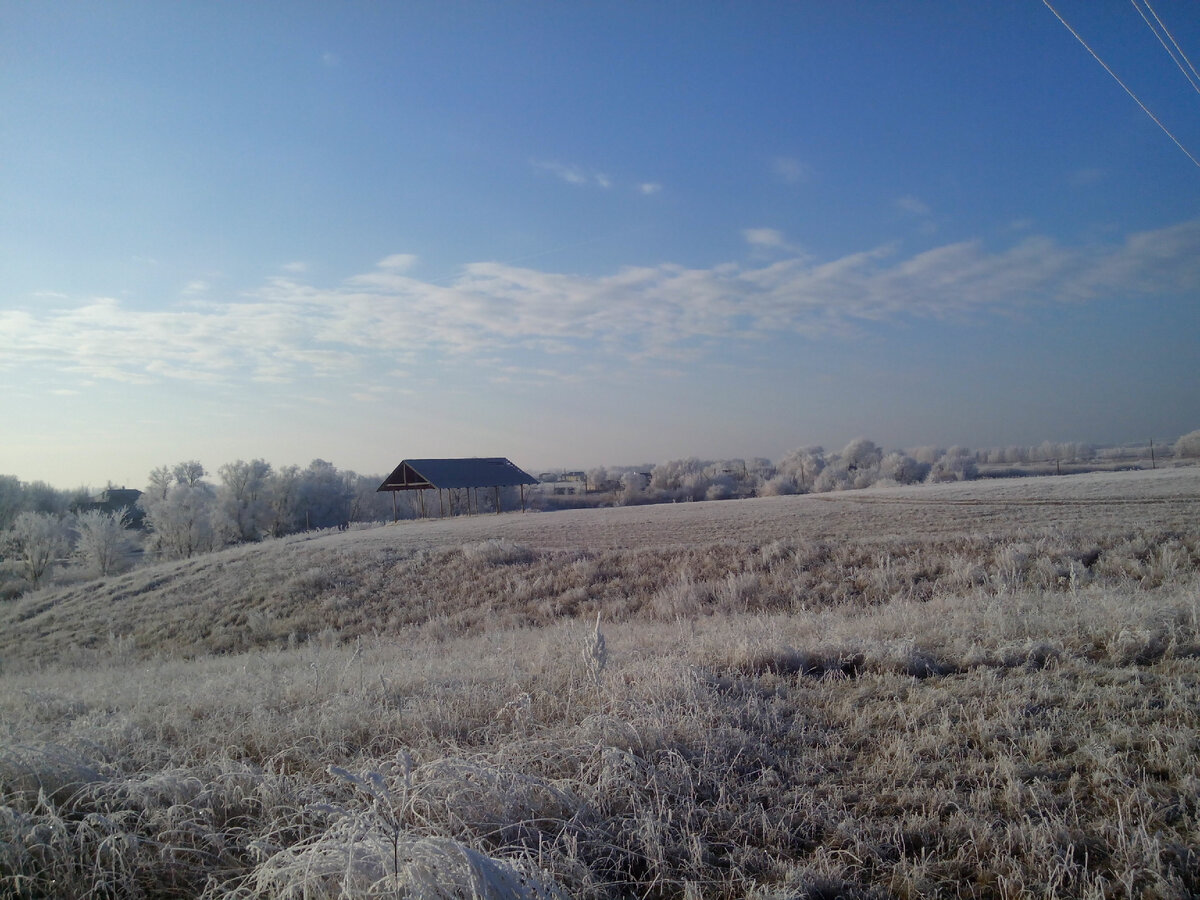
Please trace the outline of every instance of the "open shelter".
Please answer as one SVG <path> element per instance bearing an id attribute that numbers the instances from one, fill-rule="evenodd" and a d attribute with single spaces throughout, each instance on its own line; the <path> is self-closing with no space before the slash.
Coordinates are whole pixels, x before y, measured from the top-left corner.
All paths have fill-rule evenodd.
<path id="1" fill-rule="evenodd" d="M 446 490 L 453 514 L 453 491 L 466 488 L 467 512 L 471 513 L 471 491 L 475 491 L 475 510 L 478 511 L 478 490 L 482 488 L 494 490 L 496 513 L 501 512 L 500 487 L 520 486 L 522 512 L 525 508 L 524 486 L 539 483 L 536 479 L 503 457 L 487 458 L 415 459 L 402 461 L 376 490 L 393 492 L 394 520 L 398 519 L 395 492 L 438 490 L 439 514 L 444 515 L 446 508 L 442 499 L 442 491 Z M 425 493 L 420 493 L 421 515 L 425 515 Z"/>

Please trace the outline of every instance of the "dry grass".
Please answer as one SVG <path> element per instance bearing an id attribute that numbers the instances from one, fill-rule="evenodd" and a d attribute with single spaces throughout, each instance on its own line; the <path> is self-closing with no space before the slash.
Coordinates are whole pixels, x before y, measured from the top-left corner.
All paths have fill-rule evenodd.
<path id="1" fill-rule="evenodd" d="M 0 893 L 21 897 L 883 897 L 1182 897 L 1200 893 L 1200 519 L 1174 520 L 1196 497 L 1150 479 L 1135 496 L 1061 498 L 1063 506 L 1014 503 L 981 534 L 961 527 L 961 494 L 876 492 L 858 540 L 829 518 L 787 535 L 769 523 L 821 517 L 815 497 L 664 507 L 659 540 L 634 548 L 603 540 L 613 520 L 601 510 L 594 543 L 578 519 L 578 546 L 567 546 L 551 515 L 493 519 L 489 538 L 480 520 L 386 529 L 243 549 L 25 599 L 4 612 L 6 674 L 0 677 Z M 688 537 L 696 511 L 755 504 L 713 542 Z M 1046 521 L 1047 509 L 1066 510 L 1069 522 Z"/>

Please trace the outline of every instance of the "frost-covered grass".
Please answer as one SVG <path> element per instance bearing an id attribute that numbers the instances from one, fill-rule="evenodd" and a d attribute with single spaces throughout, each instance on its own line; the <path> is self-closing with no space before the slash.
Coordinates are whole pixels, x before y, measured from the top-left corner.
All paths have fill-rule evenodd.
<path id="1" fill-rule="evenodd" d="M 1200 892 L 1200 530 L 1195 483 L 1171 478 L 1065 490 L 1063 477 L 1033 495 L 971 493 L 972 484 L 921 489 L 913 498 L 944 497 L 944 504 L 904 503 L 903 491 L 870 491 L 871 502 L 794 497 L 658 508 L 658 540 L 630 538 L 645 509 L 584 512 L 425 523 L 245 548 L 21 600 L 3 611 L 5 675 L 0 676 L 0 894 L 17 896 L 406 897 L 1182 897 Z M 983 509 L 986 526 L 976 533 L 963 525 L 964 509 Z"/>

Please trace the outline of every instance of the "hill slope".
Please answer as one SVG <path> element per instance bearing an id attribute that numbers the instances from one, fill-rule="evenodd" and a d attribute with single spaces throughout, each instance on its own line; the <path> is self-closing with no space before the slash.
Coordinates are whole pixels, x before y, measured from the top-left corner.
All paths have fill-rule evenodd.
<path id="1" fill-rule="evenodd" d="M 941 898 L 1195 896 L 1200 892 L 1200 704 L 1200 524 L 1196 470 L 863 492 L 844 495 L 430 522 L 265 543 L 27 598 L 2 610 L 6 670 L 0 674 L 0 894 L 23 898 L 62 896 L 296 898 L 359 896 L 547 898 Z"/>
<path id="2" fill-rule="evenodd" d="M 0 661 L 10 669 L 118 654 L 190 656 L 385 633 L 457 634 L 513 625 L 540 625 L 599 610 L 606 620 L 669 619 L 718 607 L 727 611 L 782 610 L 848 602 L 875 604 L 898 596 L 923 598 L 1008 582 L 1062 590 L 1074 560 L 1080 577 L 1128 577 L 1130 565 L 1149 565 L 1155 546 L 1190 535 L 1190 554 L 1200 518 L 1200 468 L 942 485 L 746 500 L 410 522 L 370 530 L 300 536 L 137 569 L 120 576 L 37 593 L 0 608 Z"/>

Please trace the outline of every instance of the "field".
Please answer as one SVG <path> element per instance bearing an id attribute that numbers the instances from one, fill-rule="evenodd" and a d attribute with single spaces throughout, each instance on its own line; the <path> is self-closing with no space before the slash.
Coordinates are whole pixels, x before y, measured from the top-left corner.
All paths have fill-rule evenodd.
<path id="1" fill-rule="evenodd" d="M 458 518 L 280 539 L 28 595 L 0 609 L 0 895 L 20 897 L 579 897 L 588 898 L 1187 897 L 1200 891 L 1200 466 L 703 503 Z"/>

